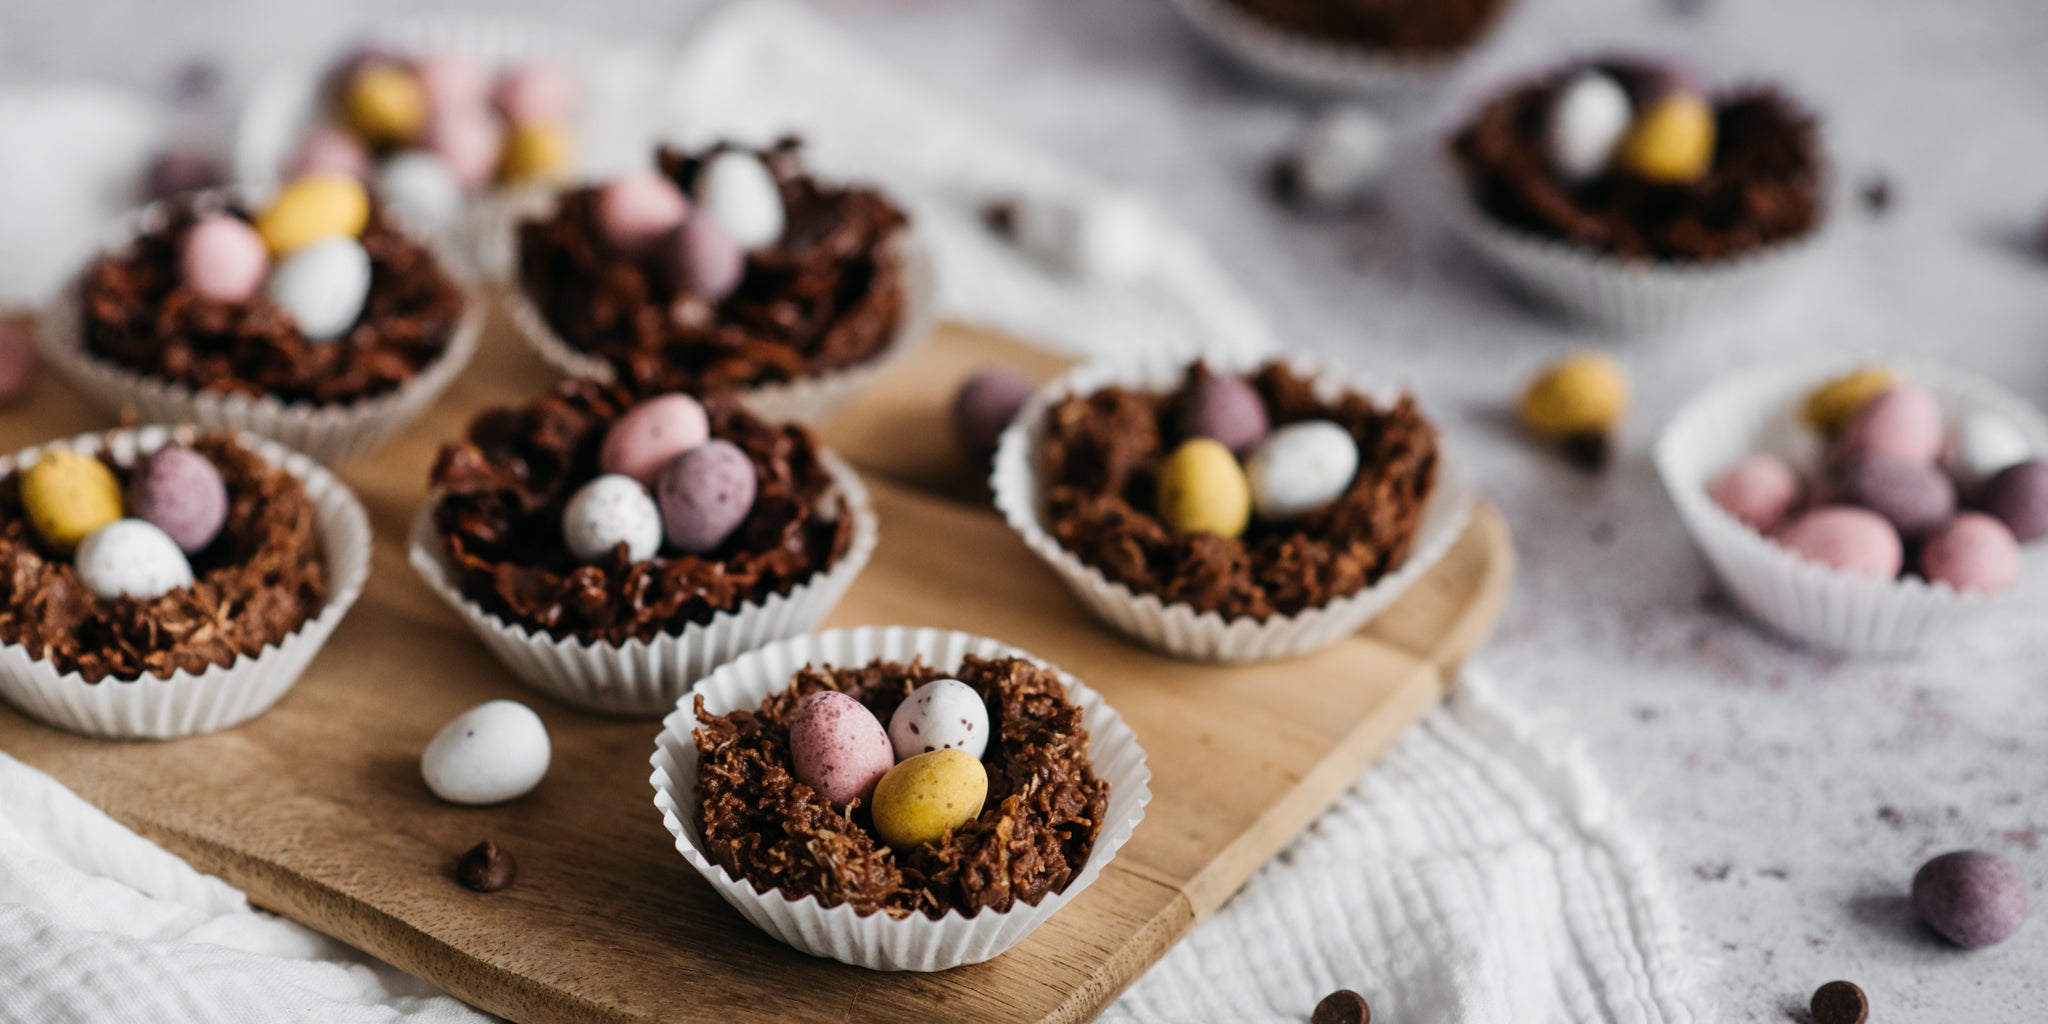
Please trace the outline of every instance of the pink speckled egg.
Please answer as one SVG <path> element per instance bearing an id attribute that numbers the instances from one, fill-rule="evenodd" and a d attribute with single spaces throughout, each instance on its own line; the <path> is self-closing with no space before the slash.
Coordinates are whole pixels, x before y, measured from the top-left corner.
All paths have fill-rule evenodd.
<path id="1" fill-rule="evenodd" d="M 2018 575 L 2018 542 L 2002 522 L 1991 516 L 1975 512 L 1964 512 L 1928 537 L 1920 554 L 1920 573 L 1931 582 L 1946 583 L 1958 590 L 1997 593 L 2013 587 Z"/>
<path id="2" fill-rule="evenodd" d="M 577 106 L 580 90 L 574 74 L 566 68 L 552 62 L 535 60 L 514 67 L 499 79 L 493 97 L 495 104 L 507 119 L 519 124 L 560 124 L 569 120 Z"/>
<path id="3" fill-rule="evenodd" d="M 652 489 L 661 470 L 675 458 L 705 443 L 709 436 L 708 418 L 702 405 L 688 394 L 672 393 L 644 400 L 628 411 L 615 422 L 605 437 L 599 455 L 602 472 L 628 476 Z"/>
<path id="4" fill-rule="evenodd" d="M 317 174 L 337 174 L 362 179 L 368 176 L 371 162 L 368 150 L 353 134 L 338 128 L 318 129 L 306 136 L 286 165 L 285 176 L 290 179 Z"/>
<path id="5" fill-rule="evenodd" d="M 37 347 L 28 330 L 16 322 L 0 319 L 0 404 L 11 404 L 21 401 L 31 394 L 39 365 Z"/>
<path id="6" fill-rule="evenodd" d="M 424 139 L 424 146 L 443 160 L 465 188 L 475 190 L 490 181 L 500 165 L 505 142 L 505 128 L 497 116 L 484 109 L 461 108 L 437 113 L 430 120 Z"/>
<path id="7" fill-rule="evenodd" d="M 262 287 L 269 265 L 267 247 L 251 223 L 230 215 L 214 214 L 203 218 L 187 230 L 180 242 L 179 263 L 181 276 L 186 286 L 206 298 L 219 302 L 240 303 L 248 300 Z"/>
<path id="8" fill-rule="evenodd" d="M 1755 454 L 1744 458 L 1721 472 L 1708 484 L 1707 491 L 1711 500 L 1730 515 L 1755 530 L 1767 534 L 1775 530 L 1798 505 L 1802 497 L 1803 485 L 1798 475 L 1783 459 L 1767 454 Z"/>
<path id="9" fill-rule="evenodd" d="M 1836 569 L 1872 578 L 1889 579 L 1897 576 L 1903 564 L 1903 543 L 1897 531 L 1882 517 L 1866 509 L 1844 506 L 1825 506 L 1808 511 L 1794 518 L 1775 534 L 1777 542 L 1800 558 Z"/>
<path id="10" fill-rule="evenodd" d="M 137 467 L 129 485 L 127 497 L 129 516 L 154 524 L 188 555 L 202 551 L 218 536 L 226 521 L 230 500 L 219 470 L 204 456 L 186 447 L 165 447 L 144 458 Z"/>
<path id="11" fill-rule="evenodd" d="M 798 702 L 791 717 L 789 730 L 794 776 L 839 808 L 871 794 L 876 783 L 896 764 L 889 736 L 879 719 L 856 699 L 838 691 L 824 690 L 807 695 Z"/>
<path id="12" fill-rule="evenodd" d="M 1881 457 L 1916 463 L 1932 463 L 1940 456 L 1945 434 L 1941 410 L 1933 395 L 1919 386 L 1901 382 L 1868 402 L 1850 420 L 1837 440 L 1833 454 L 1836 458 Z"/>
<path id="13" fill-rule="evenodd" d="M 614 179 L 600 190 L 596 198 L 596 216 L 601 232 L 614 247 L 629 253 L 647 252 L 682 224 L 689 213 L 689 204 L 682 191 L 674 182 L 656 170 L 644 169 L 628 172 Z"/>
<path id="14" fill-rule="evenodd" d="M 431 110 L 437 112 L 479 108 L 487 105 L 491 88 L 490 73 L 483 63 L 468 53 L 460 50 L 442 50 L 414 62 L 413 72 L 427 98 Z"/>
<path id="15" fill-rule="evenodd" d="M 715 303 L 721 302 L 735 291 L 745 276 L 746 253 L 716 219 L 694 210 L 662 244 L 666 247 L 664 255 L 666 267 L 679 288 Z"/>

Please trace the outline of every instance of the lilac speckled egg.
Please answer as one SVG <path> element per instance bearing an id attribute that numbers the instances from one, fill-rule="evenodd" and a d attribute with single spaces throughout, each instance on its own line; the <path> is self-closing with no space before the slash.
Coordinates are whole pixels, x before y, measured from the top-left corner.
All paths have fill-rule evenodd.
<path id="1" fill-rule="evenodd" d="M 34 340 L 26 329 L 17 322 L 0 319 L 0 404 L 11 404 L 27 398 L 32 392 L 39 364 L 39 357 Z"/>
<path id="2" fill-rule="evenodd" d="M 950 407 L 950 418 L 955 437 L 963 449 L 976 456 L 985 456 L 994 450 L 1001 435 L 1036 389 L 1031 380 L 1015 370 L 998 367 L 979 371 L 967 379 L 956 392 Z"/>
<path id="3" fill-rule="evenodd" d="M 2001 521 L 1982 513 L 1964 512 L 1927 537 L 1920 554 L 1920 572 L 1930 582 L 1946 583 L 1958 590 L 1997 593 L 2010 588 L 2017 581 L 2019 548 L 2017 541 Z"/>
<path id="4" fill-rule="evenodd" d="M 1214 439 L 1241 456 L 1264 440 L 1270 429 L 1269 415 L 1257 390 L 1249 383 L 1237 377 L 1211 376 L 1199 381 L 1188 391 L 1179 409 L 1178 428 L 1180 440 L 1202 437 Z"/>
<path id="5" fill-rule="evenodd" d="M 660 471 L 655 489 L 669 545 L 690 554 L 702 554 L 716 549 L 744 523 L 753 506 L 758 486 L 755 465 L 739 447 L 722 439 L 711 439 L 675 458 Z"/>
<path id="6" fill-rule="evenodd" d="M 329 127 L 314 131 L 305 137 L 286 165 L 285 178 L 290 179 L 316 174 L 337 174 L 362 179 L 369 176 L 371 160 L 368 150 L 354 134 L 339 128 Z"/>
<path id="7" fill-rule="evenodd" d="M 412 70 L 432 109 L 436 112 L 484 107 L 488 102 L 491 86 L 490 71 L 481 61 L 465 51 L 451 49 L 432 53 L 414 62 Z"/>
<path id="8" fill-rule="evenodd" d="M 679 288 L 715 303 L 721 302 L 735 291 L 745 276 L 746 253 L 715 218 L 692 213 L 664 240 L 664 264 Z"/>
<path id="9" fill-rule="evenodd" d="M 823 690 L 807 695 L 796 704 L 789 725 L 791 753 L 795 777 L 839 808 L 871 794 L 876 783 L 896 764 L 889 737 L 880 720 L 856 699 L 839 691 Z"/>
<path id="10" fill-rule="evenodd" d="M 1917 912 L 1935 930 L 1958 945 L 1973 949 L 1996 945 L 2013 936 L 2023 924 L 2029 912 L 2029 883 L 2019 869 L 2004 857 L 1987 851 L 1968 850 L 1944 853 L 1921 866 L 1912 883 L 1912 901 Z"/>
<path id="11" fill-rule="evenodd" d="M 129 485 L 127 499 L 129 516 L 149 522 L 164 532 L 188 555 L 202 551 L 220 534 L 228 514 L 229 498 L 222 476 L 209 459 L 187 447 L 165 447 L 144 458 L 137 466 Z"/>
<path id="12" fill-rule="evenodd" d="M 1906 462 L 1888 458 L 1852 458 L 1830 466 L 1830 501 L 1869 509 L 1884 517 L 1908 541 L 1917 539 L 1948 523 L 1955 516 L 1957 501 L 1954 484 L 1947 475 L 1930 464 Z"/>
<path id="13" fill-rule="evenodd" d="M 221 161 L 205 149 L 187 144 L 176 144 L 164 150 L 150 164 L 145 174 L 144 185 L 145 194 L 152 199 L 162 199 L 193 191 L 217 187 L 228 181 L 227 172 Z"/>
<path id="14" fill-rule="evenodd" d="M 625 475 L 651 488 L 664 467 L 678 456 L 705 443 L 709 436 L 708 418 L 702 405 L 690 395 L 671 393 L 644 400 L 630 409 L 613 424 L 603 441 L 599 456 L 600 466 L 604 473 Z"/>
<path id="15" fill-rule="evenodd" d="M 1939 457 L 1945 440 L 1942 413 L 1933 395 L 1923 388 L 1909 383 L 1899 383 L 1869 401 L 1850 419 L 1836 443 L 1833 454 L 1838 459 L 1861 457 L 1882 457 L 1917 463 L 1932 463 Z"/>
<path id="16" fill-rule="evenodd" d="M 630 254 L 649 250 L 683 223 L 689 212 L 689 204 L 680 188 L 666 176 L 652 168 L 626 172 L 602 187 L 596 197 L 596 218 L 603 236 L 615 247 Z"/>
<path id="17" fill-rule="evenodd" d="M 1879 579 L 1891 579 L 1898 575 L 1903 563 L 1903 543 L 1897 531 L 1881 516 L 1866 509 L 1848 506 L 1826 506 L 1810 510 L 1794 518 L 1774 535 L 1777 542 L 1798 557 L 1836 569 Z"/>
<path id="18" fill-rule="evenodd" d="M 268 251 L 262 239 L 251 224 L 235 216 L 216 214 L 205 217 L 188 229 L 180 241 L 179 268 L 184 284 L 209 300 L 231 303 L 247 302 L 261 287 L 269 267 Z"/>
<path id="19" fill-rule="evenodd" d="M 488 110 L 456 109 L 436 113 L 430 119 L 423 142 L 424 146 L 442 158 L 466 189 L 475 190 L 488 183 L 498 170 L 503 154 L 506 134 L 502 120 Z"/>
<path id="20" fill-rule="evenodd" d="M 2003 521 L 2019 542 L 2030 542 L 2048 535 L 2048 461 L 2030 460 L 2003 469 L 1984 484 L 1977 503 L 1986 511 Z"/>
<path id="21" fill-rule="evenodd" d="M 493 95 L 494 103 L 507 119 L 518 124 L 564 124 L 572 117 L 578 102 L 580 90 L 574 74 L 563 66 L 544 60 L 534 60 L 519 65 L 506 72 L 499 80 Z"/>
<path id="22" fill-rule="evenodd" d="M 1745 457 L 1721 472 L 1708 484 L 1707 493 L 1712 501 L 1731 516 L 1758 532 L 1768 534 L 1777 528 L 1802 500 L 1803 484 L 1797 473 L 1784 460 L 1772 455 L 1759 453 Z"/>

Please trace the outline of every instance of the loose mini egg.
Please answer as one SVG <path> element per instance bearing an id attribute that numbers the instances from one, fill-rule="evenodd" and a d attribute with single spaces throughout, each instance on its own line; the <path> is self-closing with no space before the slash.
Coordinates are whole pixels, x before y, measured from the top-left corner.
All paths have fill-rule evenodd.
<path id="1" fill-rule="evenodd" d="M 2020 542 L 2030 542 L 2048 536 L 2048 462 L 2031 460 L 2011 466 L 1992 477 L 1981 489 L 1978 500 L 1983 510 L 2003 521 Z"/>
<path id="2" fill-rule="evenodd" d="M 1937 400 L 1925 389 L 1909 382 L 1900 382 L 1869 401 L 1850 418 L 1836 439 L 1831 455 L 1835 458 L 1881 457 L 1922 464 L 1932 464 L 1939 458 L 1944 442 L 1943 417 Z"/>
<path id="3" fill-rule="evenodd" d="M 48 449 L 21 474 L 20 495 L 29 522 L 46 544 L 60 552 L 70 553 L 90 534 L 122 518 L 123 512 L 119 483 L 109 468 L 96 458 L 65 449 Z"/>
<path id="4" fill-rule="evenodd" d="M 501 179 L 510 184 L 531 184 L 558 180 L 568 173 L 572 155 L 572 140 L 565 126 L 550 123 L 515 123 L 505 138 L 498 171 Z"/>
<path id="5" fill-rule="evenodd" d="M 839 809 L 868 796 L 896 763 L 889 739 L 879 719 L 855 698 L 839 691 L 820 690 L 800 699 L 788 723 L 794 776 Z"/>
<path id="6" fill-rule="evenodd" d="M 702 405 L 688 394 L 670 393 L 640 401 L 614 422 L 603 440 L 598 461 L 603 472 L 624 475 L 651 487 L 664 467 L 680 455 L 705 443 L 709 436 L 708 418 Z"/>
<path id="7" fill-rule="evenodd" d="M 209 300 L 230 303 L 244 303 L 260 289 L 269 266 L 269 258 L 263 239 L 248 222 L 232 215 L 216 214 L 204 217 L 190 227 L 180 239 L 179 260 L 180 276 L 185 285 Z"/>
<path id="8" fill-rule="evenodd" d="M 524 704 L 504 699 L 486 702 L 454 718 L 436 734 L 421 756 L 421 773 L 429 789 L 440 799 L 454 804 L 483 805 L 507 802 L 531 792 L 544 779 L 551 762 L 551 745 L 547 729 L 538 715 Z"/>
<path id="9" fill-rule="evenodd" d="M 1315 207 L 1337 207 L 1352 202 L 1377 185 L 1390 163 L 1390 134 L 1384 119 L 1369 108 L 1356 105 L 1339 105 L 1318 116 L 1303 133 L 1283 165 L 1288 176 L 1286 187 L 1296 199 Z"/>
<path id="10" fill-rule="evenodd" d="M 369 196 L 362 183 L 353 177 L 337 174 L 314 174 L 296 179 L 283 187 L 268 207 L 257 215 L 254 225 L 274 256 L 282 258 L 318 241 L 330 238 L 358 238 L 366 225 L 369 213 Z"/>
<path id="11" fill-rule="evenodd" d="M 1583 181 L 1596 176 L 1609 166 L 1633 119 L 1633 107 L 1627 92 L 1612 76 L 1590 67 L 1577 73 L 1557 91 L 1549 117 L 1546 138 L 1548 153 L 1553 164 L 1568 181 Z"/>
<path id="12" fill-rule="evenodd" d="M 1713 479 L 1707 487 L 1709 498 L 1730 515 L 1758 532 L 1768 534 L 1775 530 L 1802 501 L 1804 488 L 1796 471 L 1782 459 L 1768 454 L 1754 454 L 1736 462 Z"/>
<path id="13" fill-rule="evenodd" d="M 369 151 L 354 134 L 338 128 L 322 128 L 307 135 L 286 165 L 285 176 L 290 179 L 319 174 L 338 174 L 360 179 L 368 177 L 371 161 Z"/>
<path id="14" fill-rule="evenodd" d="M 2028 918 L 2031 885 L 2024 872 L 2000 854 L 1978 850 L 1963 850 L 1941 854 L 1919 868 L 1910 884 L 1913 907 L 1930 927 L 1962 948 L 1975 949 L 1997 945 L 2016 934 Z"/>
<path id="15" fill-rule="evenodd" d="M 758 486 L 754 463 L 739 447 L 722 439 L 711 439 L 675 458 L 659 472 L 655 491 L 669 546 L 686 553 L 701 554 L 715 550 L 744 523 L 753 506 Z"/>
<path id="16" fill-rule="evenodd" d="M 985 457 L 994 451 L 1001 435 L 1036 389 L 1031 380 L 1018 371 L 1001 367 L 983 369 L 969 377 L 955 393 L 949 409 L 949 418 L 956 441 L 964 451 L 977 457 Z"/>
<path id="17" fill-rule="evenodd" d="M 906 761 L 920 754 L 945 749 L 959 750 L 978 760 L 986 750 L 989 738 L 989 722 L 986 704 L 972 686 L 955 679 L 938 679 L 915 688 L 891 716 L 889 735 L 897 760 Z"/>
<path id="18" fill-rule="evenodd" d="M 1006 229 L 1020 250 L 1049 269 L 1084 280 L 1121 284 L 1138 279 L 1150 270 L 1158 255 L 1159 239 L 1155 221 L 1140 204 L 1122 197 L 1110 197 L 1080 204 L 1033 197 L 1005 206 Z"/>
<path id="19" fill-rule="evenodd" d="M 1930 582 L 1945 583 L 1961 591 L 1995 593 L 2010 589 L 2017 580 L 2019 551 L 2017 540 L 2000 520 L 1980 512 L 1964 512 L 1928 536 L 1921 549 L 1919 560 L 1921 574 Z"/>
<path id="20" fill-rule="evenodd" d="M 140 461 L 131 477 L 128 490 L 129 515 L 157 526 L 187 554 L 195 554 L 209 546 L 225 525 L 230 500 L 222 476 L 210 460 L 190 448 L 166 446 Z"/>
<path id="21" fill-rule="evenodd" d="M 664 265 L 679 289 L 714 303 L 721 302 L 736 290 L 744 278 L 747 254 L 717 220 L 701 211 L 693 211 L 662 241 Z"/>
<path id="22" fill-rule="evenodd" d="M 1270 429 L 1269 415 L 1257 390 L 1246 380 L 1228 376 L 1207 376 L 1195 383 L 1183 397 L 1178 411 L 1177 426 L 1181 438 L 1206 437 L 1216 440 L 1235 453 L 1245 453 L 1264 440 Z"/>
<path id="23" fill-rule="evenodd" d="M 381 145 L 401 144 L 416 138 L 424 126 L 428 112 L 427 97 L 418 80 L 405 68 L 386 63 L 369 63 L 359 68 L 347 80 L 342 97 L 342 112 L 352 128 L 370 142 Z"/>
<path id="24" fill-rule="evenodd" d="M 39 364 L 39 358 L 35 342 L 19 324 L 0 317 L 0 406 L 10 405 L 28 398 L 33 390 Z"/>
<path id="25" fill-rule="evenodd" d="M 1278 522 L 1291 520 L 1326 507 L 1347 492 L 1359 467 L 1359 452 L 1355 440 L 1342 426 L 1324 419 L 1291 424 L 1272 431 L 1247 460 L 1246 466 L 1255 509 L 1262 520 Z"/>
<path id="26" fill-rule="evenodd" d="M 1803 400 L 1801 410 L 1802 419 L 1815 430 L 1830 438 L 1838 434 L 1851 418 L 1870 401 L 1897 384 L 1898 377 L 1889 367 L 1873 366 L 1859 369 L 1828 381 L 1809 392 Z"/>
<path id="27" fill-rule="evenodd" d="M 1252 499 L 1251 489 L 1244 472 L 1230 450 L 1214 439 L 1196 438 L 1182 443 L 1160 467 L 1157 485 L 1158 516 L 1174 534 L 1210 533 L 1225 538 L 1237 538 L 1248 524 Z"/>
<path id="28" fill-rule="evenodd" d="M 329 341 L 347 334 L 363 313 L 373 275 L 369 255 L 360 243 L 349 237 L 330 237 L 299 249 L 280 263 L 268 282 L 267 293 L 272 301 L 293 317 L 303 335 L 312 342 Z"/>
<path id="29" fill-rule="evenodd" d="M 1716 139 L 1715 113 L 1709 103 L 1696 93 L 1670 93 L 1655 102 L 1639 116 L 1622 145 L 1619 157 L 1622 165 L 1640 177 L 1659 182 L 1679 184 L 1697 181 L 1712 168 Z"/>
<path id="30" fill-rule="evenodd" d="M 628 561 L 636 563 L 653 557 L 659 551 L 663 538 L 661 512 L 645 487 L 630 477 L 609 473 L 590 481 L 573 494 L 563 511 L 563 538 L 573 557 L 586 564 L 609 560 L 620 543 L 626 545 Z"/>
<path id="31" fill-rule="evenodd" d="M 1867 509 L 1845 506 L 1823 506 L 1798 515 L 1778 531 L 1773 539 L 1800 558 L 1859 575 L 1881 579 L 1891 579 L 1897 576 L 1903 564 L 1903 546 L 1898 532 L 1882 517 Z"/>
<path id="32" fill-rule="evenodd" d="M 2027 460 L 2032 454 L 2031 445 L 2023 432 L 2009 420 L 1995 413 L 1979 411 L 1967 414 L 1952 428 L 1945 442 L 1941 459 L 1943 468 L 1953 476 L 1966 495 L 1972 495 L 1993 476 L 2011 466 Z"/>
<path id="33" fill-rule="evenodd" d="M 466 189 L 475 190 L 488 183 L 500 166 L 506 145 L 506 131 L 501 120 L 487 110 L 455 109 L 436 113 L 429 123 L 423 142 L 425 147 L 440 157 Z"/>
<path id="34" fill-rule="evenodd" d="M 193 584 L 194 576 L 186 556 L 173 539 L 155 525 L 139 519 L 120 519 L 89 534 L 78 546 L 73 562 L 81 583 L 104 601 L 126 597 L 146 601 Z"/>
<path id="35" fill-rule="evenodd" d="M 519 125 L 565 123 L 573 116 L 579 101 L 580 88 L 574 73 L 564 66 L 546 60 L 532 60 L 514 67 L 501 76 L 494 91 L 493 102 L 507 119 Z"/>
<path id="36" fill-rule="evenodd" d="M 625 173 L 606 184 L 597 192 L 595 212 L 600 231 L 612 246 L 627 253 L 645 253 L 682 224 L 689 211 L 689 204 L 682 191 L 667 176 L 653 169 L 642 169 Z"/>
<path id="37" fill-rule="evenodd" d="M 710 157 L 698 168 L 691 190 L 698 205 L 721 225 L 737 244 L 749 251 L 768 247 L 780 240 L 786 227 L 786 212 L 778 184 L 763 160 L 750 153 L 724 150 Z"/>
<path id="38" fill-rule="evenodd" d="M 435 153 L 425 150 L 408 150 L 385 160 L 377 169 L 376 180 L 379 192 L 399 218 L 409 225 L 429 231 L 439 231 L 455 223 L 463 214 L 466 190 L 452 168 Z"/>
<path id="39" fill-rule="evenodd" d="M 987 796 L 988 774 L 978 758 L 960 749 L 943 749 L 917 755 L 894 766 L 875 784 L 873 806 L 874 827 L 885 842 L 899 850 L 939 841 L 949 832 L 978 818 Z"/>
<path id="40" fill-rule="evenodd" d="M 1526 387 L 1520 406 L 1522 422 L 1537 433 L 1556 439 L 1582 435 L 1606 435 L 1616 431 L 1630 404 L 1630 390 L 1626 371 L 1612 357 L 1582 352 L 1551 365 Z"/>

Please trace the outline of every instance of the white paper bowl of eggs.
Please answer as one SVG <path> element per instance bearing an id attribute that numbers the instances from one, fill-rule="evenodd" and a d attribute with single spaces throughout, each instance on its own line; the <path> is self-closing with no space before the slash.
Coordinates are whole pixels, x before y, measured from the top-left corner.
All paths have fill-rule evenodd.
<path id="1" fill-rule="evenodd" d="M 1991 381 L 1935 363 L 1912 360 L 1862 361 L 1743 372 L 1722 380 L 1685 406 L 1665 429 L 1654 453 L 1660 476 L 1693 540 L 1728 593 L 1748 614 L 1783 636 L 1817 649 L 1855 655 L 1910 654 L 1967 623 L 2004 596 L 2021 574 L 2048 570 L 2048 417 Z"/>

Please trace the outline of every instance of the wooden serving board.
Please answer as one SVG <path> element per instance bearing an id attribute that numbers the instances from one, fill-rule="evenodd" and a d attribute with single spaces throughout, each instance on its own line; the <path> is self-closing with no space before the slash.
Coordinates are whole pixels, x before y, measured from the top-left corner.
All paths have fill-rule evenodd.
<path id="1" fill-rule="evenodd" d="M 528 397 L 550 380 L 545 368 L 496 323 L 470 372 L 405 440 L 344 470 L 370 511 L 378 542 L 369 590 L 298 685 L 272 713 L 226 734 L 168 743 L 114 744 L 71 737 L 0 708 L 0 746 L 266 907 L 369 952 L 519 1024 L 679 1021 L 1087 1021 L 1319 814 L 1403 730 L 1444 694 L 1448 672 L 1488 633 L 1508 588 L 1513 553 L 1499 514 L 1484 506 L 1447 560 L 1364 633 L 1317 657 L 1237 670 L 1171 662 L 1130 644 L 1092 620 L 980 500 L 980 473 L 950 448 L 942 411 L 954 384 L 975 367 L 999 360 L 1050 376 L 1062 360 L 1001 339 L 947 327 L 933 345 L 821 430 L 828 442 L 865 470 L 882 521 L 879 551 L 829 624 L 918 624 L 971 630 L 1013 642 L 1069 669 L 1102 691 L 1136 729 L 1151 759 L 1153 799 L 1136 834 L 1094 885 L 1018 948 L 989 963 L 933 975 L 879 974 L 804 956 L 762 935 L 726 906 L 677 854 L 652 804 L 648 760 L 657 726 L 585 716 L 523 690 L 413 575 L 402 547 L 434 450 L 481 407 Z M 535 704 L 554 736 L 553 770 L 536 793 L 504 807 L 459 809 L 436 801 L 421 782 L 417 758 L 434 731 L 464 708 L 501 696 Z M 107 425 L 53 379 L 28 406 L 0 415 L 0 451 Z M 497 895 L 476 895 L 451 880 L 455 857 L 487 837 L 517 856 L 518 883 Z"/>

